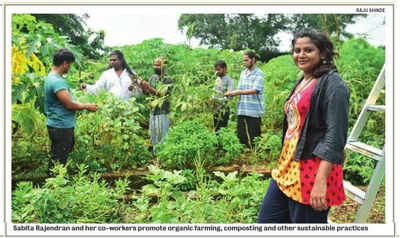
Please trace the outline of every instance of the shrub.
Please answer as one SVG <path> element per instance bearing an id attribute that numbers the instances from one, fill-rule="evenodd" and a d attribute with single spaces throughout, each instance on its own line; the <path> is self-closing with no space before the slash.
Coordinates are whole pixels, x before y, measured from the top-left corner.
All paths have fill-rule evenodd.
<path id="1" fill-rule="evenodd" d="M 218 146 L 219 151 L 218 155 L 220 155 L 216 159 L 216 163 L 219 164 L 223 164 L 235 162 L 238 158 L 240 154 L 244 149 L 244 147 L 240 142 L 234 130 L 230 128 L 222 128 L 215 134 L 217 134 Z"/>
<path id="2" fill-rule="evenodd" d="M 196 156 L 204 161 L 206 166 L 214 165 L 214 158 L 218 141 L 216 135 L 203 126 L 199 121 L 194 120 L 184 122 L 170 129 L 163 142 L 155 147 L 159 150 L 157 154 L 159 162 L 163 167 L 176 169 L 179 168 L 194 168 L 194 160 Z"/>
<path id="3" fill-rule="evenodd" d="M 281 126 L 283 115 L 283 107 L 286 99 L 289 95 L 291 87 L 292 88 L 299 77 L 299 71 L 293 62 L 291 55 L 284 55 L 275 58 L 271 60 L 266 64 L 262 65 L 261 68 L 265 74 L 264 83 L 264 90 L 265 112 L 266 112 L 262 119 L 263 123 L 263 131 L 270 129 L 282 128 Z"/>
<path id="4" fill-rule="evenodd" d="M 86 175 L 86 167 L 81 165 L 78 176 L 71 178 L 66 175 L 66 168 L 61 166 L 56 166 L 54 170 L 57 174 L 56 177 L 47 179 L 42 188 L 33 188 L 32 182 L 23 182 L 19 183 L 13 193 L 12 212 L 12 218 L 13 222 L 35 223 L 120 223 L 119 213 L 123 210 L 123 206 L 117 199 L 126 192 L 128 181 L 117 181 L 117 189 L 110 189 L 104 180 L 100 180 L 98 174 Z"/>
<path id="5" fill-rule="evenodd" d="M 147 135 L 147 131 L 142 129 L 138 122 L 143 116 L 139 113 L 140 107 L 134 100 L 122 101 L 111 94 L 104 92 L 95 98 L 96 102 L 99 106 L 99 110 L 95 113 L 85 112 L 81 112 L 77 119 L 77 125 L 75 130 L 76 138 L 76 143 L 70 157 L 71 162 L 71 166 L 76 168 L 81 163 L 88 165 L 91 171 L 100 171 L 111 170 L 130 169 L 147 165 L 152 157 L 149 151 L 149 146 L 146 142 L 143 132 Z"/>

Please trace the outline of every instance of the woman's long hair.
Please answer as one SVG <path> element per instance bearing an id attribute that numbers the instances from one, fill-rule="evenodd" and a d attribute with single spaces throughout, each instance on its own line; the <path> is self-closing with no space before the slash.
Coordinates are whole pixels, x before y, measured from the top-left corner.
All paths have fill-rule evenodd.
<path id="1" fill-rule="evenodd" d="M 317 78 L 333 69 L 336 69 L 336 66 L 334 64 L 334 57 L 338 55 L 334 50 L 333 44 L 330 40 L 328 36 L 323 32 L 312 28 L 306 28 L 296 33 L 295 32 L 293 39 L 291 43 L 292 45 L 292 55 L 294 48 L 297 39 L 305 37 L 309 37 L 319 50 L 320 51 L 320 55 L 324 55 L 324 59 L 321 59 L 320 63 L 313 70 L 312 75 Z"/>

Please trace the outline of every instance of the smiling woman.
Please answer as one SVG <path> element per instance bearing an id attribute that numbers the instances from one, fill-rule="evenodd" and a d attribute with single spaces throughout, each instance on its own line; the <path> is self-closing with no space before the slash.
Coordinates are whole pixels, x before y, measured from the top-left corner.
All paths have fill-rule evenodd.
<path id="1" fill-rule="evenodd" d="M 345 198 L 342 181 L 343 177 L 342 165 L 344 160 L 344 149 L 348 124 L 349 92 L 342 78 L 337 74 L 336 67 L 333 63 L 334 52 L 332 43 L 324 33 L 311 29 L 304 29 L 294 35 L 292 42 L 292 56 L 295 64 L 303 72 L 303 76 L 294 87 L 284 106 L 284 119 L 283 146 L 278 165 L 272 172 L 272 179 L 260 210 L 258 221 L 262 223 L 326 223 L 329 210 L 332 205 L 340 205 Z"/>
<path id="2" fill-rule="evenodd" d="M 296 41 L 295 46 L 293 50 L 293 58 L 294 62 L 298 68 L 304 72 L 305 81 L 312 79 L 312 71 L 320 62 L 322 57 L 319 50 L 313 43 L 310 38 L 306 37 L 302 38 L 301 38 Z"/>

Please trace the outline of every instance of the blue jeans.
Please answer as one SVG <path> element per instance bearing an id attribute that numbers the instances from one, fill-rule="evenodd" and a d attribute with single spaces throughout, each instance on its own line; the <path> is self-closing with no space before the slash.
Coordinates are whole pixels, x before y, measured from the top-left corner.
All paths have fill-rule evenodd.
<path id="1" fill-rule="evenodd" d="M 310 205 L 305 205 L 295 201 L 285 195 L 280 189 L 277 184 L 275 180 L 271 179 L 269 185 L 268 190 L 265 196 L 259 212 L 258 223 L 327 223 L 327 219 L 330 207 L 326 210 L 322 211 L 317 211 L 313 209 Z"/>
<path id="2" fill-rule="evenodd" d="M 155 147 L 157 144 L 162 142 L 164 138 L 168 131 L 170 122 L 168 118 L 167 114 L 154 115 L 150 114 L 149 127 L 150 127 L 152 143 L 153 145 L 153 151 L 155 151 Z"/>

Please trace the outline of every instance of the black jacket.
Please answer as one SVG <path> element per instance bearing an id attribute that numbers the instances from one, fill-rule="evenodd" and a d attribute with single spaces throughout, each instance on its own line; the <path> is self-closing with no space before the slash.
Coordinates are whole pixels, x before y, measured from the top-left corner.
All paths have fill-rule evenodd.
<path id="1" fill-rule="evenodd" d="M 349 97 L 350 93 L 343 79 L 338 75 L 336 70 L 332 70 L 319 77 L 312 94 L 309 109 L 301 131 L 300 137 L 296 148 L 294 161 L 316 157 L 317 156 L 323 160 L 336 164 L 342 164 L 344 159 L 344 148 L 346 144 L 348 125 Z M 288 126 L 285 115 L 283 122 L 283 132 L 282 143 Z M 289 99 L 297 85 L 301 82 L 301 78 L 293 88 L 287 100 Z"/>

